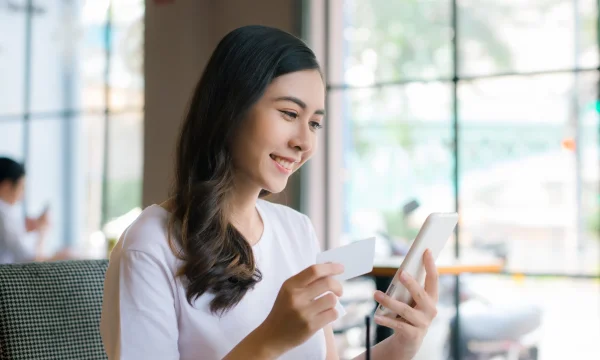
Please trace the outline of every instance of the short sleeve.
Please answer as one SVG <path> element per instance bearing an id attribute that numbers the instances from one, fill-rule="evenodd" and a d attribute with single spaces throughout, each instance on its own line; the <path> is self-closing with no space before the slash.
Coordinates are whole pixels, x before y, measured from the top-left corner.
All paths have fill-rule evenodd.
<path id="1" fill-rule="evenodd" d="M 122 250 L 116 257 L 112 258 L 106 275 L 101 325 L 101 334 L 107 355 L 109 360 L 131 360 L 135 359 L 158 360 L 174 360 L 179 359 L 178 345 L 178 328 L 175 307 L 175 291 L 171 274 L 166 264 L 147 253 L 135 250 Z"/>

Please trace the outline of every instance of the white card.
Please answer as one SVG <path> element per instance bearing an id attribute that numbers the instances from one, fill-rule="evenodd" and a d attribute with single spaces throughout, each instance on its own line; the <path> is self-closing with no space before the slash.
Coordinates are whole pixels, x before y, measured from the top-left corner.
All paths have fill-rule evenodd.
<path id="1" fill-rule="evenodd" d="M 356 241 L 344 246 L 318 253 L 316 262 L 319 264 L 329 262 L 342 264 L 344 267 L 344 272 L 333 277 L 339 281 L 342 281 L 354 278 L 368 273 L 372 271 L 374 263 L 375 247 L 375 238 L 374 237 L 363 240 Z"/>

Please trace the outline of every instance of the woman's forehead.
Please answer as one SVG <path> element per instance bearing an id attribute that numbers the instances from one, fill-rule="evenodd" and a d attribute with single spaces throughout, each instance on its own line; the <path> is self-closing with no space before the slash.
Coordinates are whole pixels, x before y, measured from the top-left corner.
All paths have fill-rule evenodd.
<path id="1" fill-rule="evenodd" d="M 323 109 L 325 101 L 325 87 L 319 72 L 316 70 L 307 70 L 290 73 L 280 76 L 273 80 L 264 94 L 271 99 L 275 99 L 288 97 L 297 99 L 306 105 L 307 108 L 313 109 Z"/>

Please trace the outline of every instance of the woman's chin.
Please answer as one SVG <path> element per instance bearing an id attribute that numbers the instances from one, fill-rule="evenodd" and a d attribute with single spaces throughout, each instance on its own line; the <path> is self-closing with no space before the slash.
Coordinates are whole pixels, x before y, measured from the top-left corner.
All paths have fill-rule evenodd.
<path id="1" fill-rule="evenodd" d="M 280 193 L 285 190 L 285 188 L 287 184 L 287 178 L 284 180 L 279 179 L 275 180 L 273 179 L 270 181 L 266 181 L 263 187 L 263 189 L 267 191 L 272 194 L 276 194 Z"/>

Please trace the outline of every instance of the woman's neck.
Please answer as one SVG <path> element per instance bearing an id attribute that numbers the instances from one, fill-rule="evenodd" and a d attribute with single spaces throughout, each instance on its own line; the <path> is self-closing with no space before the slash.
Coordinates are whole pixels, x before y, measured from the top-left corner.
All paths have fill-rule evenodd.
<path id="1" fill-rule="evenodd" d="M 228 212 L 228 218 L 231 223 L 247 240 L 252 245 L 258 242 L 262 234 L 264 226 L 263 222 L 256 208 L 256 205 L 260 191 L 247 192 L 243 193 L 234 190 L 231 193 L 228 200 L 226 208 Z"/>

